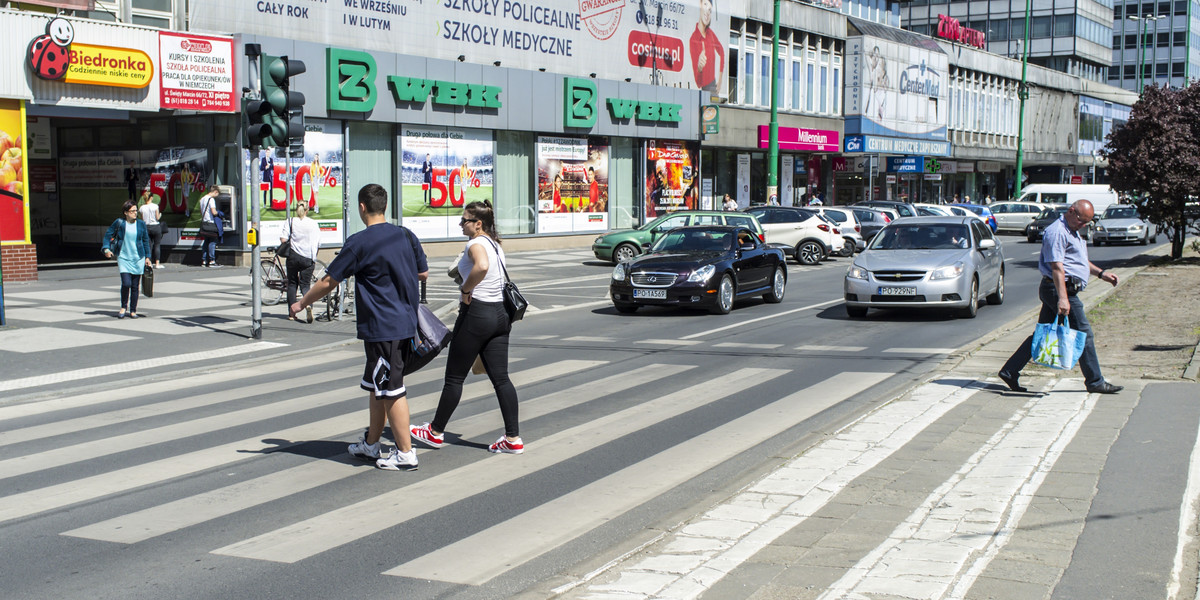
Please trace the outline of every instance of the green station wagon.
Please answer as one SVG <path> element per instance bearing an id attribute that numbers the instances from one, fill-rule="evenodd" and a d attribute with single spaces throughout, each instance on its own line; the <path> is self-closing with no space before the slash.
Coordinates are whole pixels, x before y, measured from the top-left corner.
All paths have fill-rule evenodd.
<path id="1" fill-rule="evenodd" d="M 762 242 L 764 238 L 763 229 L 755 217 L 746 213 L 713 211 L 678 211 L 661 216 L 635 229 L 614 231 L 600 236 L 594 242 L 592 248 L 594 254 L 598 259 L 615 263 L 627 261 L 642 253 L 646 247 L 668 231 L 684 226 L 715 225 L 742 226 L 754 231 Z"/>

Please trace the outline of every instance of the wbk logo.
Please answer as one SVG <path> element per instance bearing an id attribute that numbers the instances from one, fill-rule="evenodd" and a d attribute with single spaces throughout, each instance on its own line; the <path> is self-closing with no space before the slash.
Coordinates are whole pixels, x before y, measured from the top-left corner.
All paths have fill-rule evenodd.
<path id="1" fill-rule="evenodd" d="M 598 95 L 597 88 L 594 82 L 588 79 L 572 78 L 564 78 L 564 127 L 571 128 L 591 128 L 596 124 L 598 113 Z"/>
<path id="2" fill-rule="evenodd" d="M 374 79 L 377 68 L 374 58 L 366 52 L 334 48 L 327 48 L 327 105 L 329 110 L 366 113 L 373 109 L 377 99 L 377 93 Z"/>

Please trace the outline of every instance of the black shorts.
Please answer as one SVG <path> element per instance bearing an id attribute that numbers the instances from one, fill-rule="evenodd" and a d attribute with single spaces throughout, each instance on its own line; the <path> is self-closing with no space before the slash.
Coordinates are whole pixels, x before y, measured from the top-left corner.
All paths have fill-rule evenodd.
<path id="1" fill-rule="evenodd" d="M 360 387 L 370 392 L 374 392 L 377 398 L 398 398 L 407 395 L 403 382 L 403 371 L 406 358 L 411 351 L 411 339 L 402 340 L 375 342 L 364 342 L 366 361 L 364 373 Z"/>

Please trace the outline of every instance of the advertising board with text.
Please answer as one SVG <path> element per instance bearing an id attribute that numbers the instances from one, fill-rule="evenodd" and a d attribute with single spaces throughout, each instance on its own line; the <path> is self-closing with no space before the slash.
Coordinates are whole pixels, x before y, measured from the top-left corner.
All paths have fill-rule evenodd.
<path id="1" fill-rule="evenodd" d="M 28 179 L 27 174 L 25 116 L 23 104 L 21 100 L 0 99 L 0 242 L 13 243 L 26 243 L 30 241 L 29 224 Z"/>
<path id="2" fill-rule="evenodd" d="M 287 159 L 282 148 L 262 150 L 252 160 L 247 150 L 242 152 L 244 170 L 243 177 L 248 189 L 253 184 L 251 169 L 258 170 L 259 186 L 257 193 L 246 193 L 245 216 L 247 222 L 252 213 L 250 202 L 261 202 L 259 234 L 260 246 L 276 247 L 285 231 L 286 220 L 298 203 L 305 203 L 309 209 L 308 217 L 317 221 L 321 232 L 320 241 L 321 245 L 339 245 L 344 241 L 343 196 L 343 137 L 340 126 L 337 122 L 310 119 L 305 123 L 304 157 Z"/>
<path id="3" fill-rule="evenodd" d="M 543 137 L 538 137 L 537 148 L 538 171 L 537 228 L 538 233 L 561 233 L 606 230 L 608 222 L 608 143 L 602 138 Z"/>
<path id="4" fill-rule="evenodd" d="M 646 148 L 646 208 L 645 215 L 647 221 L 668 213 L 684 210 L 689 210 L 698 208 L 699 182 L 699 151 L 698 144 L 678 141 L 648 140 Z"/>
<path id="5" fill-rule="evenodd" d="M 495 154 L 491 131 L 425 126 L 405 126 L 402 131 L 400 166 L 402 185 L 401 193 L 403 224 L 422 239 L 441 239 L 463 236 L 458 222 L 466 203 L 485 200 L 493 201 L 494 162 Z"/>
<path id="6" fill-rule="evenodd" d="M 848 143 L 853 134 L 896 137 L 912 140 L 946 140 L 948 119 L 948 57 L 935 42 L 926 38 L 921 41 L 923 48 L 867 35 L 848 39 L 846 46 L 847 74 L 845 93 L 845 131 Z"/>
<path id="7" fill-rule="evenodd" d="M 162 32 L 159 37 L 159 53 L 161 69 L 160 94 L 161 109 L 171 109 L 234 112 L 238 109 L 234 92 L 235 78 L 232 39 Z"/>

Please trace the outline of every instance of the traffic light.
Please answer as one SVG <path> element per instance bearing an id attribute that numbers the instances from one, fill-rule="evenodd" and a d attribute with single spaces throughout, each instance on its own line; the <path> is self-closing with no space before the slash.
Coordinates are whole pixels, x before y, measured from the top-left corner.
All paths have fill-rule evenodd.
<path id="1" fill-rule="evenodd" d="M 243 129 L 245 133 L 244 146 L 267 146 L 271 133 L 270 126 L 264 121 L 270 110 L 270 105 L 264 101 L 242 98 Z"/>
<path id="2" fill-rule="evenodd" d="M 286 56 L 271 56 L 263 54 L 261 63 L 262 95 L 263 99 L 269 106 L 269 113 L 263 118 L 270 130 L 270 144 L 264 140 L 264 145 L 277 146 L 302 145 L 304 132 L 303 106 L 305 99 L 302 93 L 290 91 L 290 77 L 307 72 L 304 63 L 298 60 L 291 60 Z"/>

